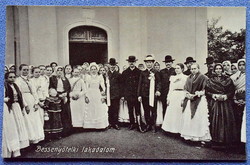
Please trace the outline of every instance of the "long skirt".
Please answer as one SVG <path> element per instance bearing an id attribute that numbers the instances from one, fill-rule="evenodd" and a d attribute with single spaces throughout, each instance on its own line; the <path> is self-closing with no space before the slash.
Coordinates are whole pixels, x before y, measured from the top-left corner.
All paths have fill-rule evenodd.
<path id="1" fill-rule="evenodd" d="M 30 141 L 29 137 L 28 130 L 26 126 L 26 122 L 27 120 L 23 114 L 19 104 L 18 103 L 14 103 L 13 105 L 12 103 L 12 108 L 13 114 L 15 121 L 15 125 L 16 123 L 17 130 L 19 137 L 20 149 L 25 148 L 29 146 L 29 139 Z M 23 111 L 25 111 L 24 109 Z M 31 124 L 30 125 L 31 127 Z"/>
<path id="2" fill-rule="evenodd" d="M 61 110 L 48 110 L 48 114 L 49 120 L 45 121 L 44 124 L 44 131 L 46 135 L 49 134 L 57 134 L 62 132 L 63 128 L 61 116 Z"/>
<path id="3" fill-rule="evenodd" d="M 246 142 L 246 106 L 244 109 L 243 118 L 241 130 L 241 142 L 247 143 Z"/>
<path id="4" fill-rule="evenodd" d="M 165 131 L 173 133 L 180 133 L 182 125 L 182 114 L 183 116 L 182 109 L 183 109 L 181 106 L 182 99 L 184 95 L 184 92 L 182 91 L 173 91 L 173 94 L 172 92 L 170 96 L 169 94 L 169 105 L 167 109 L 168 109 L 165 114 L 164 120 L 162 124 L 162 129 Z M 176 99 L 177 98 L 179 99 Z"/>
<path id="5" fill-rule="evenodd" d="M 28 105 L 30 110 L 29 114 L 28 114 L 24 111 L 25 112 L 26 120 L 27 121 L 26 126 L 28 129 L 28 131 L 31 143 L 33 143 L 35 144 L 43 140 L 44 140 L 44 134 L 43 125 L 41 121 L 42 120 L 40 116 L 39 110 L 37 110 L 35 111 L 34 107 L 34 103 L 35 101 L 33 96 L 29 93 L 23 93 L 23 96 L 25 100 Z M 30 125 L 31 123 L 31 127 Z"/>
<path id="6" fill-rule="evenodd" d="M 63 131 L 62 132 L 63 136 L 67 136 L 71 133 L 72 129 L 71 113 L 70 107 L 70 103 L 67 102 L 66 104 L 62 103 L 61 104 L 62 109 L 61 114 L 62 123 L 63 127 Z"/>
<path id="7" fill-rule="evenodd" d="M 84 97 L 81 97 L 77 100 L 75 100 L 71 99 L 70 106 L 71 110 L 71 114 L 72 122 L 73 127 L 82 127 L 83 125 L 83 120 L 84 110 L 86 106 L 85 102 Z"/>
<path id="8" fill-rule="evenodd" d="M 190 101 L 188 101 L 184 112 L 183 115 L 182 123 L 182 127 L 180 132 L 182 137 L 186 140 L 197 141 L 210 141 L 211 139 L 211 137 L 209 129 L 208 110 L 207 106 L 207 102 L 205 96 L 203 96 L 202 95 L 201 100 L 198 106 L 195 114 L 193 118 L 191 118 L 191 112 L 190 105 Z"/>
<path id="9" fill-rule="evenodd" d="M 5 158 L 10 158 L 13 152 L 13 156 L 15 157 L 20 156 L 20 145 L 19 136 L 17 128 L 15 118 L 14 120 L 13 110 L 9 110 L 6 104 L 4 104 L 3 120 L 2 145 L 2 156 Z"/>
<path id="10" fill-rule="evenodd" d="M 118 119 L 119 122 L 128 123 L 130 122 L 129 118 L 129 114 L 128 109 L 127 102 L 125 99 L 124 101 L 120 100 L 120 105 Z"/>
<path id="11" fill-rule="evenodd" d="M 211 131 L 212 141 L 220 143 L 230 143 L 237 142 L 237 130 L 234 114 L 234 110 L 232 106 L 232 100 L 221 101 L 217 101 L 211 100 L 212 106 L 211 105 L 210 120 L 211 120 L 210 127 Z"/>
<path id="12" fill-rule="evenodd" d="M 162 102 L 159 100 L 157 100 L 157 112 L 156 125 L 161 125 L 163 122 L 163 113 Z"/>
<path id="13" fill-rule="evenodd" d="M 108 105 L 107 107 L 106 103 L 102 103 L 101 98 L 100 90 L 98 88 L 94 89 L 93 88 L 89 88 L 87 94 L 86 94 L 89 100 L 89 102 L 90 103 L 86 104 L 86 108 L 84 114 L 84 121 L 83 128 L 99 129 L 103 129 L 107 127 L 109 125 L 108 118 Z"/>

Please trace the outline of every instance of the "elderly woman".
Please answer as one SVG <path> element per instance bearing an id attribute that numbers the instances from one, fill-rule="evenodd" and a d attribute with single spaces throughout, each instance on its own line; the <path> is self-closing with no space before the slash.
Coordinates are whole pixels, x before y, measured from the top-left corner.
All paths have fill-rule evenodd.
<path id="1" fill-rule="evenodd" d="M 238 72 L 231 76 L 231 80 L 232 79 L 235 86 L 234 106 L 234 109 L 236 121 L 238 134 L 238 141 L 240 141 L 241 132 L 242 120 L 243 114 L 245 107 L 245 92 L 246 88 L 245 84 L 246 82 L 245 78 L 246 78 L 245 70 L 245 66 L 246 64 L 245 59 L 239 59 L 237 63 L 238 65 Z"/>
<path id="2" fill-rule="evenodd" d="M 42 125 L 40 114 L 38 110 L 39 108 L 39 104 L 38 106 L 39 101 L 35 87 L 28 77 L 29 71 L 29 66 L 25 64 L 21 64 L 19 68 L 21 74 L 20 77 L 16 78 L 15 82 L 19 88 L 22 94 L 23 98 L 24 108 L 25 106 L 26 111 L 24 111 L 23 110 L 26 123 L 26 125 L 29 135 L 29 140 L 33 143 L 35 144 L 43 140 L 44 140 L 44 136 L 43 123 Z"/>
<path id="3" fill-rule="evenodd" d="M 101 96 L 104 95 L 106 89 L 104 84 L 104 80 L 102 75 L 98 75 L 98 65 L 95 63 L 91 63 L 89 67 L 90 69 L 90 76 L 89 74 L 86 78 L 87 91 L 86 92 L 86 98 L 85 100 L 87 104 L 86 109 L 84 113 L 83 128 L 94 129 L 104 129 L 109 126 L 108 117 L 108 108 L 106 104 L 105 103 L 105 99 Z M 102 93 L 100 90 L 100 85 L 102 89 Z"/>
<path id="4" fill-rule="evenodd" d="M 63 71 L 63 67 L 59 66 L 58 65 L 55 69 L 55 75 L 51 76 L 50 79 L 49 89 L 52 88 L 53 88 L 57 91 L 58 97 L 62 100 L 61 103 L 62 113 L 61 111 L 61 116 L 63 127 L 63 129 L 62 136 L 66 136 L 70 135 L 72 126 L 71 116 L 70 103 L 70 99 L 69 94 L 71 90 L 71 87 L 69 82 L 67 78 L 64 77 Z"/>
<path id="5" fill-rule="evenodd" d="M 224 69 L 224 74 L 228 75 L 226 76 L 231 76 L 232 75 L 231 70 L 231 62 L 228 60 L 225 61 L 224 60 L 222 64 Z"/>
<path id="6" fill-rule="evenodd" d="M 232 143 L 236 142 L 237 137 L 235 136 L 237 135 L 235 119 L 234 114 L 233 103 L 233 99 L 235 88 L 232 80 L 227 75 L 223 75 L 224 69 L 222 65 L 220 64 L 215 64 L 214 68 L 213 72 L 214 70 L 215 75 L 209 79 L 205 88 L 208 101 L 210 106 L 209 107 L 210 115 L 209 113 L 210 121 L 210 129 L 213 145 L 222 145 L 226 147 L 230 147 L 228 145 L 232 144 Z"/>

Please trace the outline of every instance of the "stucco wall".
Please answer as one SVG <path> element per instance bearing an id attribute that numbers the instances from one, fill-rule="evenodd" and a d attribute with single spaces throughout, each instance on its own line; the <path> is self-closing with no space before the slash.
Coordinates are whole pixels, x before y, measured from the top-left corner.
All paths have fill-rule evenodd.
<path id="1" fill-rule="evenodd" d="M 98 26 L 106 30 L 108 37 L 108 53 L 109 57 L 116 57 L 121 67 L 126 64 L 126 58 L 130 55 L 136 55 L 139 60 L 138 63 L 142 63 L 145 55 L 151 53 L 155 55 L 156 60 L 160 62 L 162 67 L 165 67 L 163 62 L 165 55 L 170 54 L 176 59 L 175 63 L 184 62 L 187 56 L 192 56 L 201 64 L 201 68 L 205 73 L 206 69 L 204 64 L 207 53 L 207 8 L 170 8 L 156 7 L 150 8 L 144 7 L 140 8 L 124 7 L 119 8 L 113 7 L 94 7 L 90 8 L 82 7 L 35 7 L 21 7 L 19 14 L 23 21 L 19 25 L 21 37 L 20 52 L 22 58 L 28 58 L 28 60 L 21 60 L 36 65 L 43 64 L 47 64 L 53 61 L 57 61 L 60 65 L 64 65 L 69 62 L 68 41 L 68 31 L 75 26 L 86 25 Z M 11 48 L 8 48 L 8 53 L 6 58 L 8 62 L 12 60 Z M 12 26 L 11 23 L 8 22 L 8 26 Z M 11 40 L 6 41 L 11 42 Z"/>

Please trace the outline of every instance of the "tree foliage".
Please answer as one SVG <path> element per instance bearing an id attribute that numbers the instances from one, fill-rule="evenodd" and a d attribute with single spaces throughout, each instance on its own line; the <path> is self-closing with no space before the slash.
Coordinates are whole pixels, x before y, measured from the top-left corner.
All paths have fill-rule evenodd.
<path id="1" fill-rule="evenodd" d="M 232 32 L 228 30 L 224 30 L 222 26 L 217 26 L 218 22 L 219 22 L 220 18 L 216 18 L 216 19 L 213 18 L 212 20 L 208 21 L 208 55 L 213 57 L 219 62 L 225 61 L 226 60 L 230 60 L 231 62 L 235 62 L 239 59 L 244 57 L 245 53 L 245 40 L 246 30 L 241 28 L 240 32 Z"/>

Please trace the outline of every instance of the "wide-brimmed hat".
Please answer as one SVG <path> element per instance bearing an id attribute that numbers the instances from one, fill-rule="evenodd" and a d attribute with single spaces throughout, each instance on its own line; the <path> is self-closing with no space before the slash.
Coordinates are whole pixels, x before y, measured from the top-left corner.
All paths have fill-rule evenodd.
<path id="1" fill-rule="evenodd" d="M 151 54 L 149 55 L 147 55 L 144 61 L 145 62 L 149 61 L 153 61 L 154 63 L 155 60 L 153 55 Z"/>
<path id="2" fill-rule="evenodd" d="M 172 62 L 176 59 L 172 59 L 172 56 L 168 55 L 166 55 L 165 58 L 166 59 L 162 62 L 166 62 L 164 63 L 168 62 Z"/>
<path id="3" fill-rule="evenodd" d="M 206 59 L 206 63 L 204 63 L 208 65 L 214 63 L 214 58 L 212 57 L 207 57 Z"/>
<path id="4" fill-rule="evenodd" d="M 187 57 L 186 60 L 187 61 L 183 63 L 186 64 L 191 62 L 195 62 L 197 61 L 192 58 L 194 57 Z"/>
<path id="5" fill-rule="evenodd" d="M 115 58 L 110 58 L 109 63 L 111 65 L 116 65 L 117 63 Z"/>
<path id="6" fill-rule="evenodd" d="M 135 56 L 129 56 L 128 59 L 125 60 L 129 62 L 134 62 L 138 60 L 138 58 L 137 60 Z"/>

